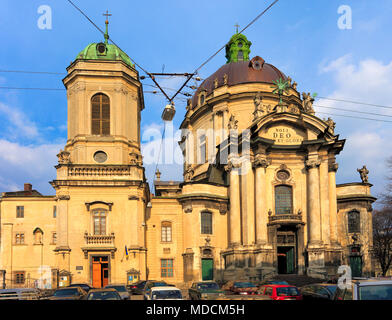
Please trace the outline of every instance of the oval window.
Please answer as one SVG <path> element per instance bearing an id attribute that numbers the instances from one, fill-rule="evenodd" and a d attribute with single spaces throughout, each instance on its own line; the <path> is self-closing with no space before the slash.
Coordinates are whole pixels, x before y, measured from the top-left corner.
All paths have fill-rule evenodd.
<path id="1" fill-rule="evenodd" d="M 107 159 L 107 154 L 105 152 L 101 151 L 97 151 L 94 155 L 94 160 L 99 163 L 102 163 L 106 161 Z"/>

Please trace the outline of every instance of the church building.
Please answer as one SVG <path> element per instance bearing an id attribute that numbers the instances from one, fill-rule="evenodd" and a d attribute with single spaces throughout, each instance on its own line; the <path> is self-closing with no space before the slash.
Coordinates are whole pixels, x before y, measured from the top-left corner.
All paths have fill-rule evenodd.
<path id="1" fill-rule="evenodd" d="M 374 271 L 372 260 L 372 204 L 376 199 L 371 194 L 366 167 L 359 169 L 362 181 L 336 185 L 337 155 L 343 150 L 345 142 L 335 131 L 333 119 L 321 119 L 315 115 L 311 93 L 298 93 L 296 82 L 259 56 L 250 56 L 251 42 L 242 34 L 234 34 L 226 46 L 226 63 L 208 78 L 203 81 L 187 104 L 185 117 L 181 123 L 182 137 L 179 143 L 184 156 L 184 181 L 162 181 L 157 171 L 153 194 L 146 179 L 141 151 L 140 124 L 144 106 L 143 87 L 138 73 L 127 54 L 108 41 L 107 22 L 104 42 L 88 44 L 68 67 L 63 83 L 67 90 L 68 112 L 67 143 L 58 154 L 57 175 L 50 183 L 55 191 L 55 196 L 44 196 L 27 183 L 22 191 L 2 193 L 0 204 L 0 284 L 7 287 L 36 286 L 47 288 L 82 282 L 99 288 L 109 283 L 131 283 L 141 279 L 161 279 L 174 284 L 205 280 L 263 279 L 278 274 L 304 274 L 325 279 L 336 274 L 340 265 L 351 265 L 353 275 L 371 275 Z"/>

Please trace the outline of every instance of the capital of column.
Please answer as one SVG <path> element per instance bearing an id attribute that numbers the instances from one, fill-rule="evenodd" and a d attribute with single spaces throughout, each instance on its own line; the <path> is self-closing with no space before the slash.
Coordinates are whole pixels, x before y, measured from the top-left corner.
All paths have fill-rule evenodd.
<path id="1" fill-rule="evenodd" d="M 266 168 L 271 164 L 271 160 L 269 159 L 264 155 L 260 154 L 256 154 L 253 161 L 253 167 L 258 168 L 256 167 L 261 167 Z"/>
<path id="2" fill-rule="evenodd" d="M 68 195 L 59 195 L 54 199 L 59 200 L 70 200 L 70 196 Z"/>
<path id="3" fill-rule="evenodd" d="M 338 163 L 334 162 L 330 163 L 329 163 L 328 167 L 328 171 L 330 172 L 334 171 L 332 172 L 336 172 L 338 169 Z"/>
<path id="4" fill-rule="evenodd" d="M 227 172 L 229 172 L 233 169 L 237 169 L 240 168 L 242 163 L 241 162 L 240 158 L 238 156 L 236 157 L 229 157 L 228 162 L 228 164 L 224 166 L 224 170 Z"/>
<path id="5" fill-rule="evenodd" d="M 309 169 L 317 168 L 319 165 L 320 167 L 321 161 L 317 159 L 318 160 L 314 159 L 309 159 L 308 161 L 307 159 L 305 163 L 306 169 L 310 170 Z"/>

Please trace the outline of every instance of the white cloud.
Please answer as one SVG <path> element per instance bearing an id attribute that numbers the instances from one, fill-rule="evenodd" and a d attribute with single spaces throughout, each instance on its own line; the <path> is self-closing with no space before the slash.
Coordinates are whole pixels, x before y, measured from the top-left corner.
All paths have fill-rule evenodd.
<path id="1" fill-rule="evenodd" d="M 31 121 L 28 118 L 24 113 L 19 110 L 15 108 L 11 108 L 11 107 L 5 104 L 0 102 L 0 114 L 3 114 L 6 118 L 8 123 L 10 124 L 7 129 L 9 134 L 14 138 L 17 137 L 26 137 L 33 138 L 38 137 L 39 133 L 36 125 Z"/>
<path id="2" fill-rule="evenodd" d="M 332 118 L 337 122 L 335 133 L 340 134 L 340 138 L 347 138 L 345 147 L 338 159 L 340 166 L 337 177 L 339 183 L 356 181 L 360 181 L 359 175 L 356 169 L 366 164 L 369 170 L 369 181 L 374 184 L 372 193 L 377 194 L 382 192 L 385 182 L 385 159 L 392 156 L 392 122 L 383 122 L 341 117 L 335 115 L 339 114 L 392 121 L 392 107 L 392 100 L 390 94 L 392 90 L 392 61 L 387 63 L 373 59 L 367 59 L 354 63 L 352 55 L 348 54 L 328 63 L 320 66 L 320 74 L 331 74 L 335 89 L 327 98 L 349 100 L 387 106 L 391 106 L 391 108 L 385 108 L 338 101 L 320 99 L 315 102 L 316 113 L 321 117 L 328 117 L 320 112 L 335 114 Z M 350 109 L 354 112 L 317 107 L 317 105 L 342 109 Z M 386 115 L 386 117 L 359 113 L 364 112 Z"/>
<path id="3" fill-rule="evenodd" d="M 65 143 L 53 144 L 45 144 L 34 146 L 24 146 L 18 143 L 0 139 L 0 185 L 1 191 L 8 191 L 23 190 L 23 183 L 30 182 L 33 184 L 34 188 L 41 192 L 54 194 L 54 192 L 48 184 L 49 181 L 55 178 L 56 172 L 53 166 L 57 164 L 57 159 L 56 155 Z"/>

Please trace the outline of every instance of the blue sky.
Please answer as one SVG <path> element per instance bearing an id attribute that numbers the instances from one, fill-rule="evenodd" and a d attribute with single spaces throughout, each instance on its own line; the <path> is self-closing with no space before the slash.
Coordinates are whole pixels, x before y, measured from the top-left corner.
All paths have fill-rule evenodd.
<path id="1" fill-rule="evenodd" d="M 392 64 L 390 34 L 392 23 L 389 14 L 392 8 L 392 3 L 387 0 L 366 1 L 356 0 L 346 1 L 280 0 L 268 13 L 256 22 L 244 33 L 252 43 L 251 56 L 259 55 L 297 81 L 299 91 L 315 92 L 322 97 L 340 98 L 383 105 L 392 106 L 390 95 L 392 91 Z M 108 9 L 113 15 L 110 19 L 109 32 L 111 37 L 131 58 L 151 72 L 161 72 L 164 64 L 164 72 L 191 72 L 213 53 L 227 42 L 234 32 L 236 22 L 243 28 L 273 1 L 229 0 L 201 1 L 193 2 L 176 0 L 158 1 L 106 1 L 74 0 L 100 27 L 104 29 L 104 12 Z M 46 195 L 55 192 L 47 182 L 55 178 L 56 153 L 65 144 L 67 107 L 65 91 L 0 90 L 0 191 L 19 190 L 26 181 Z M 0 29 L 3 48 L 0 52 L 0 70 L 18 70 L 62 72 L 87 44 L 102 40 L 101 34 L 78 12 L 66 0 L 1 1 Z M 382 191 L 385 183 L 385 158 L 392 155 L 392 123 L 331 116 L 336 122 L 336 133 L 347 140 L 345 149 L 338 157 L 339 167 L 337 183 L 360 181 L 356 169 L 367 163 L 374 194 Z M 17 74 L 0 72 L 0 86 L 19 87 L 62 88 L 62 75 Z M 164 97 L 145 93 L 145 109 L 142 114 L 142 131 L 151 128 L 163 129 L 160 116 L 165 103 Z M 391 109 L 321 100 L 316 105 L 392 115 Z M 338 9 L 342 5 L 349 5 L 352 10 L 352 30 L 342 30 L 337 27 Z M 36 25 L 40 15 L 37 11 L 42 4 L 52 8 L 52 30 L 42 30 Z M 222 51 L 200 71 L 200 77 L 206 78 L 226 62 Z M 162 179 L 182 180 L 182 166 L 162 166 Z M 177 129 L 185 113 L 185 101 L 176 101 L 177 114 L 172 124 Z M 316 107 L 316 111 L 356 115 L 348 112 Z M 175 87 L 180 84 L 179 79 L 166 79 L 163 85 Z M 147 166 L 148 182 L 153 180 L 154 163 Z M 392 120 L 391 118 L 357 114 L 364 117 Z M 147 92 L 151 87 L 145 86 Z"/>

